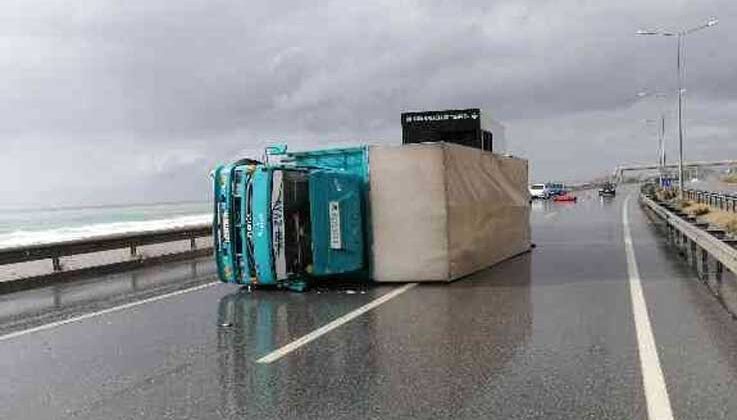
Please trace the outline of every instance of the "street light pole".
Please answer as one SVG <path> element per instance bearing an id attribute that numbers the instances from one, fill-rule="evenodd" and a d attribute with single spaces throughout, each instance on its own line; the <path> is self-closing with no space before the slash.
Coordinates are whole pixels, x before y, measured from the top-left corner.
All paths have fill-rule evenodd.
<path id="1" fill-rule="evenodd" d="M 661 187 L 663 184 L 663 177 L 665 169 L 666 162 L 665 141 L 665 113 L 661 111 L 660 120 L 661 120 L 659 138 L 659 180 Z"/>
<path id="2" fill-rule="evenodd" d="M 678 185 L 679 187 L 679 197 L 682 201 L 684 197 L 683 145 L 684 139 L 683 116 L 683 96 L 684 90 L 683 85 L 684 51 L 685 37 L 692 33 L 718 24 L 718 19 L 712 18 L 702 25 L 688 29 L 679 31 L 647 30 L 641 30 L 637 31 L 637 35 L 655 35 L 671 37 L 677 36 L 677 49 L 678 111 L 679 151 L 679 161 L 678 165 L 679 179 Z"/>
<path id="3" fill-rule="evenodd" d="M 665 155 L 665 121 L 666 113 L 661 106 L 658 106 L 659 112 L 659 120 L 645 120 L 646 123 L 657 123 L 658 137 L 658 146 L 657 150 L 658 160 L 657 160 L 659 179 L 659 185 L 663 186 L 664 165 L 666 164 Z M 652 92 L 648 90 L 644 90 L 636 94 L 638 98 L 643 99 L 648 97 L 661 98 L 667 98 L 667 95 L 659 92 Z"/>
<path id="4" fill-rule="evenodd" d="M 683 137 L 684 133 L 683 128 L 683 114 L 682 110 L 683 106 L 683 68 L 682 64 L 683 46 L 683 40 L 684 32 L 678 33 L 677 44 L 678 51 L 677 52 L 678 90 L 678 120 L 679 142 L 679 158 L 678 167 L 679 179 L 678 183 L 679 187 L 679 199 L 683 201 L 684 197 L 683 191 L 684 187 L 683 155 Z"/>

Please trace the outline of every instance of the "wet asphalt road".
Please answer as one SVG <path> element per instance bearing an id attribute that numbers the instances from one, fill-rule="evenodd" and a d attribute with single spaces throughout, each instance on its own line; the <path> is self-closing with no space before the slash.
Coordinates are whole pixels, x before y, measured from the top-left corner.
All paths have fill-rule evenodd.
<path id="1" fill-rule="evenodd" d="M 584 193 L 578 204 L 535 203 L 532 219 L 536 250 L 450 285 L 420 285 L 267 366 L 255 362 L 259 357 L 388 292 L 396 286 L 315 290 L 302 294 L 272 291 L 249 292 L 222 284 L 0 341 L 0 418 L 158 419 L 163 418 L 221 419 L 358 418 L 643 419 L 647 417 L 628 282 L 622 231 L 622 197 L 604 201 Z M 636 255 L 660 359 L 675 419 L 737 417 L 737 323 L 678 255 L 671 250 L 632 199 L 630 219 Z M 213 281 L 213 265 L 207 260 L 123 274 L 50 288 L 0 296 L 0 335 L 26 329 Z"/>

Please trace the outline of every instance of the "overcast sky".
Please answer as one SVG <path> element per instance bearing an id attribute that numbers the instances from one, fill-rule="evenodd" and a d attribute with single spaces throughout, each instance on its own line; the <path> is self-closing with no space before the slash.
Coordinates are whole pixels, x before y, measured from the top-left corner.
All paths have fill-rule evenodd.
<path id="1" fill-rule="evenodd" d="M 400 143 L 400 111 L 479 106 L 506 126 L 510 152 L 530 159 L 531 180 L 582 180 L 610 172 L 616 164 L 656 160 L 656 130 L 642 121 L 657 118 L 659 107 L 667 113 L 670 156 L 675 156 L 675 39 L 633 35 L 638 28 L 676 28 L 699 24 L 712 16 L 720 17 L 720 25 L 689 36 L 686 47 L 687 158 L 737 158 L 737 0 L 466 1 L 346 0 L 316 2 L 219 0 L 0 0 L 0 206 L 92 204 L 207 199 L 207 172 L 217 162 L 260 153 L 267 142 L 287 142 L 294 148 L 363 143 Z M 636 101 L 636 93 L 643 89 L 666 92 L 671 99 Z"/>

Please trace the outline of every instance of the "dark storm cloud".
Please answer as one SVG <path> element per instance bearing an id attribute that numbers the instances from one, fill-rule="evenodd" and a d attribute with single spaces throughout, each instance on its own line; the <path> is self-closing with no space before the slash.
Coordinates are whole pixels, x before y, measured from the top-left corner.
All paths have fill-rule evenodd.
<path id="1" fill-rule="evenodd" d="M 410 109 L 482 106 L 508 127 L 511 151 L 529 157 L 534 178 L 583 179 L 609 171 L 618 162 L 652 160 L 652 134 L 640 122 L 657 114 L 654 103 L 635 103 L 635 93 L 642 88 L 675 92 L 675 40 L 633 36 L 640 27 L 676 27 L 697 24 L 713 14 L 721 17 L 721 25 L 687 39 L 687 84 L 690 151 L 698 158 L 722 156 L 734 147 L 737 57 L 733 52 L 737 4 L 730 0 L 688 1 L 450 1 L 332 1 L 309 4 L 295 1 L 243 2 L 232 0 L 150 0 L 61 2 L 28 0 L 5 6 L 0 21 L 0 144 L 0 176 L 7 180 L 24 172 L 30 181 L 22 189 L 17 182 L 0 182 L 1 204 L 49 200 L 94 202 L 197 198 L 206 190 L 205 174 L 212 165 L 244 153 L 258 153 L 268 141 L 287 141 L 299 147 L 366 142 L 398 143 L 400 110 Z M 50 178 L 39 175 L 41 169 L 57 174 Z"/>

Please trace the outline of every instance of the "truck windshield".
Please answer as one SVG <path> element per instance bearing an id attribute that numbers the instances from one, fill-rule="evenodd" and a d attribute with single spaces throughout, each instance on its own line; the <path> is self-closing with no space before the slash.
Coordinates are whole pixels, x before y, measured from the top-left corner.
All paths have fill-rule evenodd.
<path id="1" fill-rule="evenodd" d="M 305 172 L 293 170 L 275 170 L 273 173 L 271 198 L 272 240 L 275 273 L 277 279 L 283 279 L 306 272 L 312 263 L 310 210 L 308 176 Z"/>

